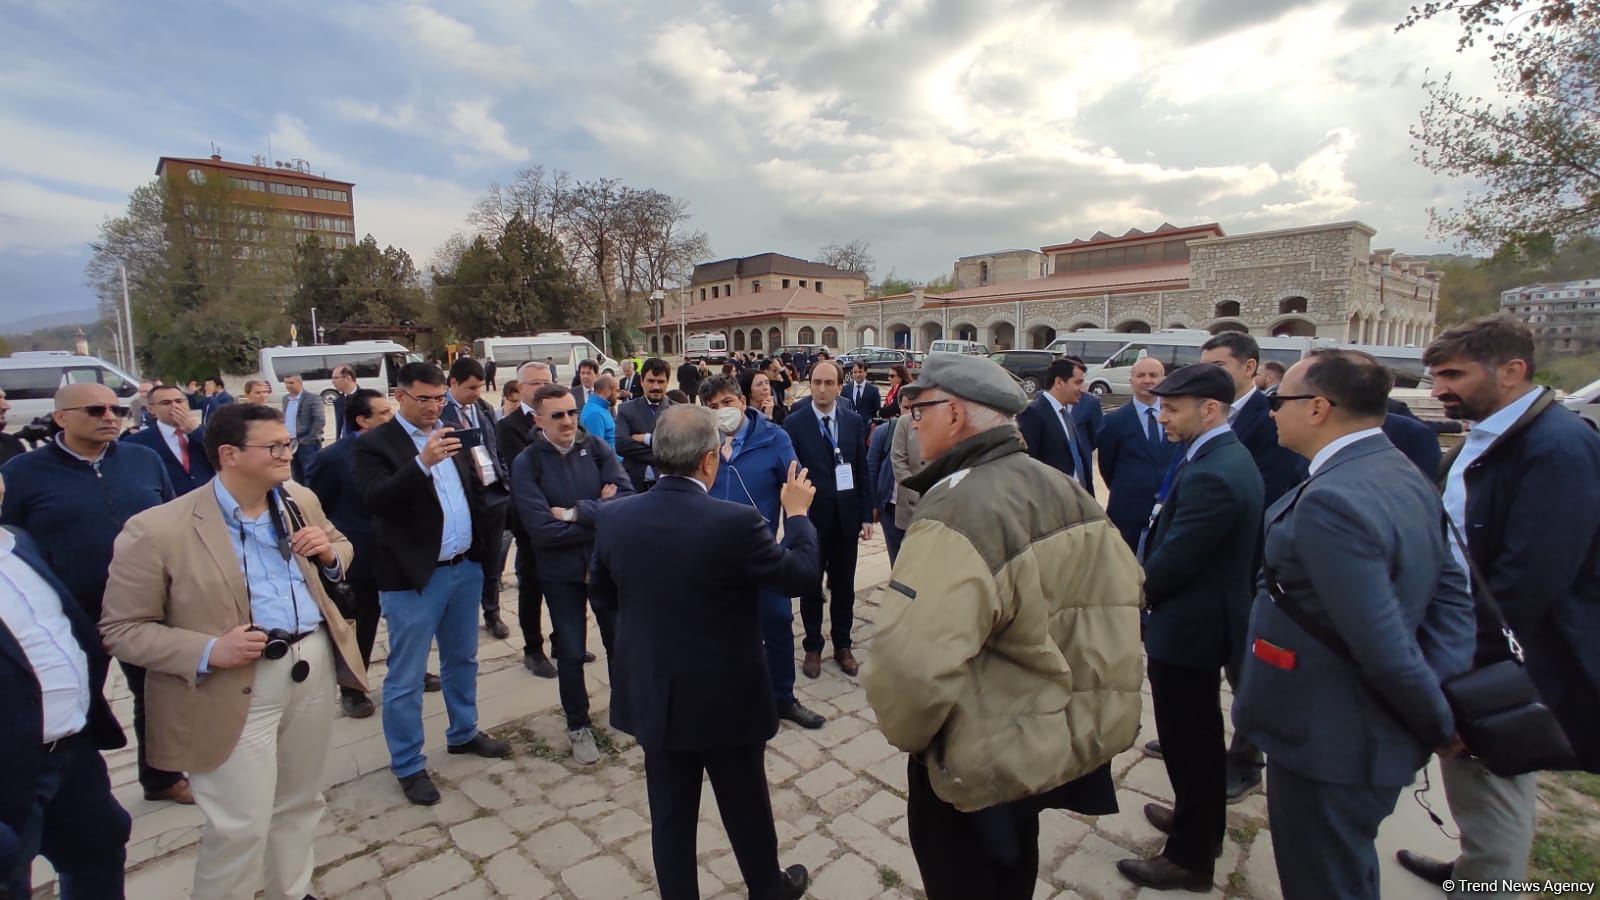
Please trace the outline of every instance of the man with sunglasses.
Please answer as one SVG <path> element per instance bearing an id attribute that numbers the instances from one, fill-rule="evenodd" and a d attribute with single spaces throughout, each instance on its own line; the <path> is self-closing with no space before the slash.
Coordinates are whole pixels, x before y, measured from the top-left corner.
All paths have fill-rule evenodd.
<path id="1" fill-rule="evenodd" d="M 210 481 L 214 473 L 204 451 L 204 429 L 200 426 L 199 417 L 190 407 L 181 390 L 173 385 L 156 385 L 150 392 L 146 409 L 153 417 L 154 426 L 140 429 L 124 438 L 125 442 L 139 444 L 155 451 L 161 458 L 178 497 Z"/>
<path id="2" fill-rule="evenodd" d="M 66 384 L 57 392 L 52 416 L 60 431 L 47 443 L 6 463 L 3 471 L 9 488 L 0 507 L 0 523 L 20 527 L 34 537 L 53 572 L 65 583 L 82 610 L 96 623 L 100 618 L 114 543 L 126 522 L 139 513 L 173 499 L 176 493 L 159 455 L 147 447 L 118 440 L 127 412 L 111 389 L 96 383 Z M 122 667 L 133 698 L 140 780 L 146 799 L 193 803 L 190 788 L 181 771 L 156 768 L 146 754 L 144 672 L 138 665 L 126 664 Z M 93 689 L 103 691 L 103 681 Z"/>

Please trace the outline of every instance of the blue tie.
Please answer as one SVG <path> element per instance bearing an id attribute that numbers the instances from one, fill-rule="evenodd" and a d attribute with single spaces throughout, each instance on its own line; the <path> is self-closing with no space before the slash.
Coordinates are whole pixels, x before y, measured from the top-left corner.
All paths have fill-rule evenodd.
<path id="1" fill-rule="evenodd" d="M 1163 433 L 1157 421 L 1154 409 L 1150 408 L 1146 412 L 1147 421 L 1146 425 L 1147 437 L 1153 449 L 1159 450 L 1164 441 Z"/>
<path id="2" fill-rule="evenodd" d="M 1141 562 L 1146 559 L 1147 543 L 1153 532 L 1161 508 L 1168 499 L 1182 469 L 1188 461 L 1185 447 L 1180 445 L 1178 452 L 1173 458 L 1158 490 L 1155 507 L 1152 511 L 1148 523 L 1141 533 L 1136 548 L 1136 556 Z"/>

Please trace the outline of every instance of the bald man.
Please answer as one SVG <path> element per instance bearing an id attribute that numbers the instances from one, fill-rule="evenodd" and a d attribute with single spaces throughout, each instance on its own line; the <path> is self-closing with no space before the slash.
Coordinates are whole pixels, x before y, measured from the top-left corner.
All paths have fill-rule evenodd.
<path id="1" fill-rule="evenodd" d="M 38 544 L 44 560 L 89 618 L 98 623 L 115 539 L 129 517 L 174 498 L 175 492 L 160 456 L 148 447 L 118 441 L 127 410 L 109 388 L 95 383 L 65 385 L 56 394 L 52 418 L 60 430 L 51 441 L 6 463 L 2 470 L 9 488 L 0 504 L 0 524 L 14 525 L 28 532 Z M 133 697 L 140 780 L 147 799 L 193 803 L 184 775 L 155 769 L 148 765 L 144 753 L 143 669 L 122 665 Z M 101 681 L 93 686 L 97 694 L 103 690 L 103 669 Z"/>
<path id="2" fill-rule="evenodd" d="M 1168 443 L 1157 420 L 1160 413 L 1158 400 L 1152 392 L 1165 375 L 1164 363 L 1152 357 L 1146 357 L 1134 363 L 1130 375 L 1133 400 L 1105 417 L 1097 438 L 1100 473 L 1110 492 L 1107 514 L 1132 549 L 1136 549 L 1140 533 L 1148 523 L 1162 478 L 1171 462 L 1177 445 Z"/>

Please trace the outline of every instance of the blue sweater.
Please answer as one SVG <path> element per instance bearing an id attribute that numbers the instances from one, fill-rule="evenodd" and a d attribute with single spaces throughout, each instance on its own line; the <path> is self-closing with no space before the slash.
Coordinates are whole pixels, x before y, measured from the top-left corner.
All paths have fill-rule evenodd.
<path id="1" fill-rule="evenodd" d="M 160 456 L 146 447 L 118 441 L 108 445 L 97 467 L 81 460 L 51 441 L 0 466 L 6 488 L 0 511 L 0 523 L 21 527 L 34 538 L 51 570 L 64 582 L 84 610 L 98 622 L 115 539 L 128 519 L 140 512 L 173 499 L 175 493 Z"/>
<path id="2" fill-rule="evenodd" d="M 580 426 L 590 435 L 600 438 L 614 449 L 616 445 L 615 419 L 609 402 L 591 391 L 580 415 Z"/>

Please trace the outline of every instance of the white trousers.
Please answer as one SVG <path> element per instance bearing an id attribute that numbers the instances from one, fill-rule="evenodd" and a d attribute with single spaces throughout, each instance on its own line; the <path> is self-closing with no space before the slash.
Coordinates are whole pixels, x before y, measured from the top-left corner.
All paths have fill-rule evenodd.
<path id="1" fill-rule="evenodd" d="M 332 641 L 324 629 L 292 646 L 286 656 L 277 660 L 256 661 L 250 708 L 239 742 L 223 765 L 215 771 L 189 775 L 195 802 L 204 815 L 193 886 L 193 900 L 249 900 L 264 888 L 266 900 L 300 900 L 310 893 L 314 865 L 313 842 L 325 805 L 321 790 L 335 712 L 336 678 Z M 309 678 L 298 684 L 291 679 L 291 667 L 301 659 L 310 665 Z"/>
<path id="2" fill-rule="evenodd" d="M 1449 806 L 1460 833 L 1460 854 L 1454 864 L 1453 877 L 1458 880 L 1502 883 L 1503 879 L 1525 881 L 1534 833 L 1537 797 L 1537 773 L 1508 777 L 1496 776 L 1476 760 L 1459 758 L 1441 759 L 1442 780 Z M 1516 893 L 1495 892 L 1474 895 L 1478 897 L 1517 897 Z"/>

